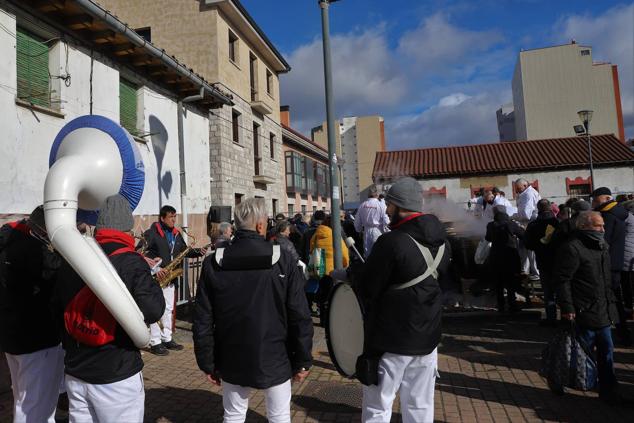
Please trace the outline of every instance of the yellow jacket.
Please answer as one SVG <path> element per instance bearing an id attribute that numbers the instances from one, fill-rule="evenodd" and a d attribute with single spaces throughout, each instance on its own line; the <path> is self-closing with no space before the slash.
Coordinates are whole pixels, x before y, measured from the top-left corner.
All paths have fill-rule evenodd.
<path id="1" fill-rule="evenodd" d="M 329 226 L 323 225 L 319 225 L 310 241 L 310 251 L 313 252 L 315 248 L 321 248 L 325 250 L 326 261 L 325 270 L 328 276 L 334 268 L 334 259 L 332 230 Z M 343 261 L 343 267 L 348 267 L 349 259 L 348 249 L 343 240 L 341 240 Z"/>

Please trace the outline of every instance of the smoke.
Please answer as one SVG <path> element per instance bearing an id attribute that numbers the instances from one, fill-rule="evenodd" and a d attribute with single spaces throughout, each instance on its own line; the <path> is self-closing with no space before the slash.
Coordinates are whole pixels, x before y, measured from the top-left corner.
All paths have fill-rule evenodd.
<path id="1" fill-rule="evenodd" d="M 443 198 L 433 198 L 424 200 L 424 212 L 436 215 L 441 221 L 447 224 L 449 231 L 464 237 L 475 237 L 484 238 L 486 231 L 487 220 L 475 215 L 473 209 L 469 210 L 465 209 L 464 204 L 459 204 Z"/>

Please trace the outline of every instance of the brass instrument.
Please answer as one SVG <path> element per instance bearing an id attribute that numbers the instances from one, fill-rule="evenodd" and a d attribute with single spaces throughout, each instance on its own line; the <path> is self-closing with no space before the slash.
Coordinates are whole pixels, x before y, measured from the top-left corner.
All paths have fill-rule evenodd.
<path id="1" fill-rule="evenodd" d="M 182 263 L 187 254 L 191 251 L 197 249 L 193 247 L 187 246 L 188 247 L 175 257 L 174 256 L 173 260 L 166 266 L 162 268 L 168 272 L 164 277 L 159 277 L 158 274 L 154 275 L 154 278 L 162 289 L 169 286 L 172 281 L 179 277 L 183 275 L 183 268 Z M 193 239 L 192 245 L 196 243 L 196 238 L 181 228 L 181 229 L 187 236 Z M 212 244 L 209 244 L 201 248 L 207 248 Z"/>

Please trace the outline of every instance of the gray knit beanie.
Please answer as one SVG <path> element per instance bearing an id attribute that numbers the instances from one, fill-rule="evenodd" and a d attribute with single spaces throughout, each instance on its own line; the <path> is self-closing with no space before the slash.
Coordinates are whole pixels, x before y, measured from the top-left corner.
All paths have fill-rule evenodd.
<path id="1" fill-rule="evenodd" d="M 131 231 L 134 226 L 134 221 L 128 200 L 119 194 L 117 194 L 107 198 L 101 205 L 96 225 L 96 230 L 105 229 L 112 229 L 124 232 Z"/>
<path id="2" fill-rule="evenodd" d="M 422 187 L 414 178 L 406 177 L 398 180 L 391 186 L 385 198 L 386 203 L 390 203 L 393 204 L 401 209 L 416 212 L 422 212 Z"/>

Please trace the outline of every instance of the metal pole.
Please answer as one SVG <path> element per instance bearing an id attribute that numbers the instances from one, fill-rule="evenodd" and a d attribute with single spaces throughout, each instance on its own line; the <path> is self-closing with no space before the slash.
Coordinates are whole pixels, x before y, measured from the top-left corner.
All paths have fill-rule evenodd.
<path id="1" fill-rule="evenodd" d="M 592 144 L 591 137 L 589 129 L 590 122 L 587 120 L 583 123 L 585 123 L 587 138 L 588 147 L 589 159 L 590 172 L 591 184 L 591 192 L 595 191 L 594 190 L 594 186 L 595 182 L 593 172 L 593 167 L 592 148 Z"/>
<path id="2" fill-rule="evenodd" d="M 342 242 L 340 216 L 339 218 L 340 208 L 339 174 L 337 167 L 336 144 L 334 114 L 334 103 L 332 91 L 331 61 L 329 31 L 329 19 L 328 14 L 329 4 L 329 0 L 319 0 L 319 5 L 321 9 L 322 31 L 324 66 L 325 88 L 327 123 L 328 146 L 329 162 L 329 167 L 331 182 L 331 222 L 333 237 L 334 265 L 335 269 L 343 269 L 343 264 L 341 242 Z"/>

